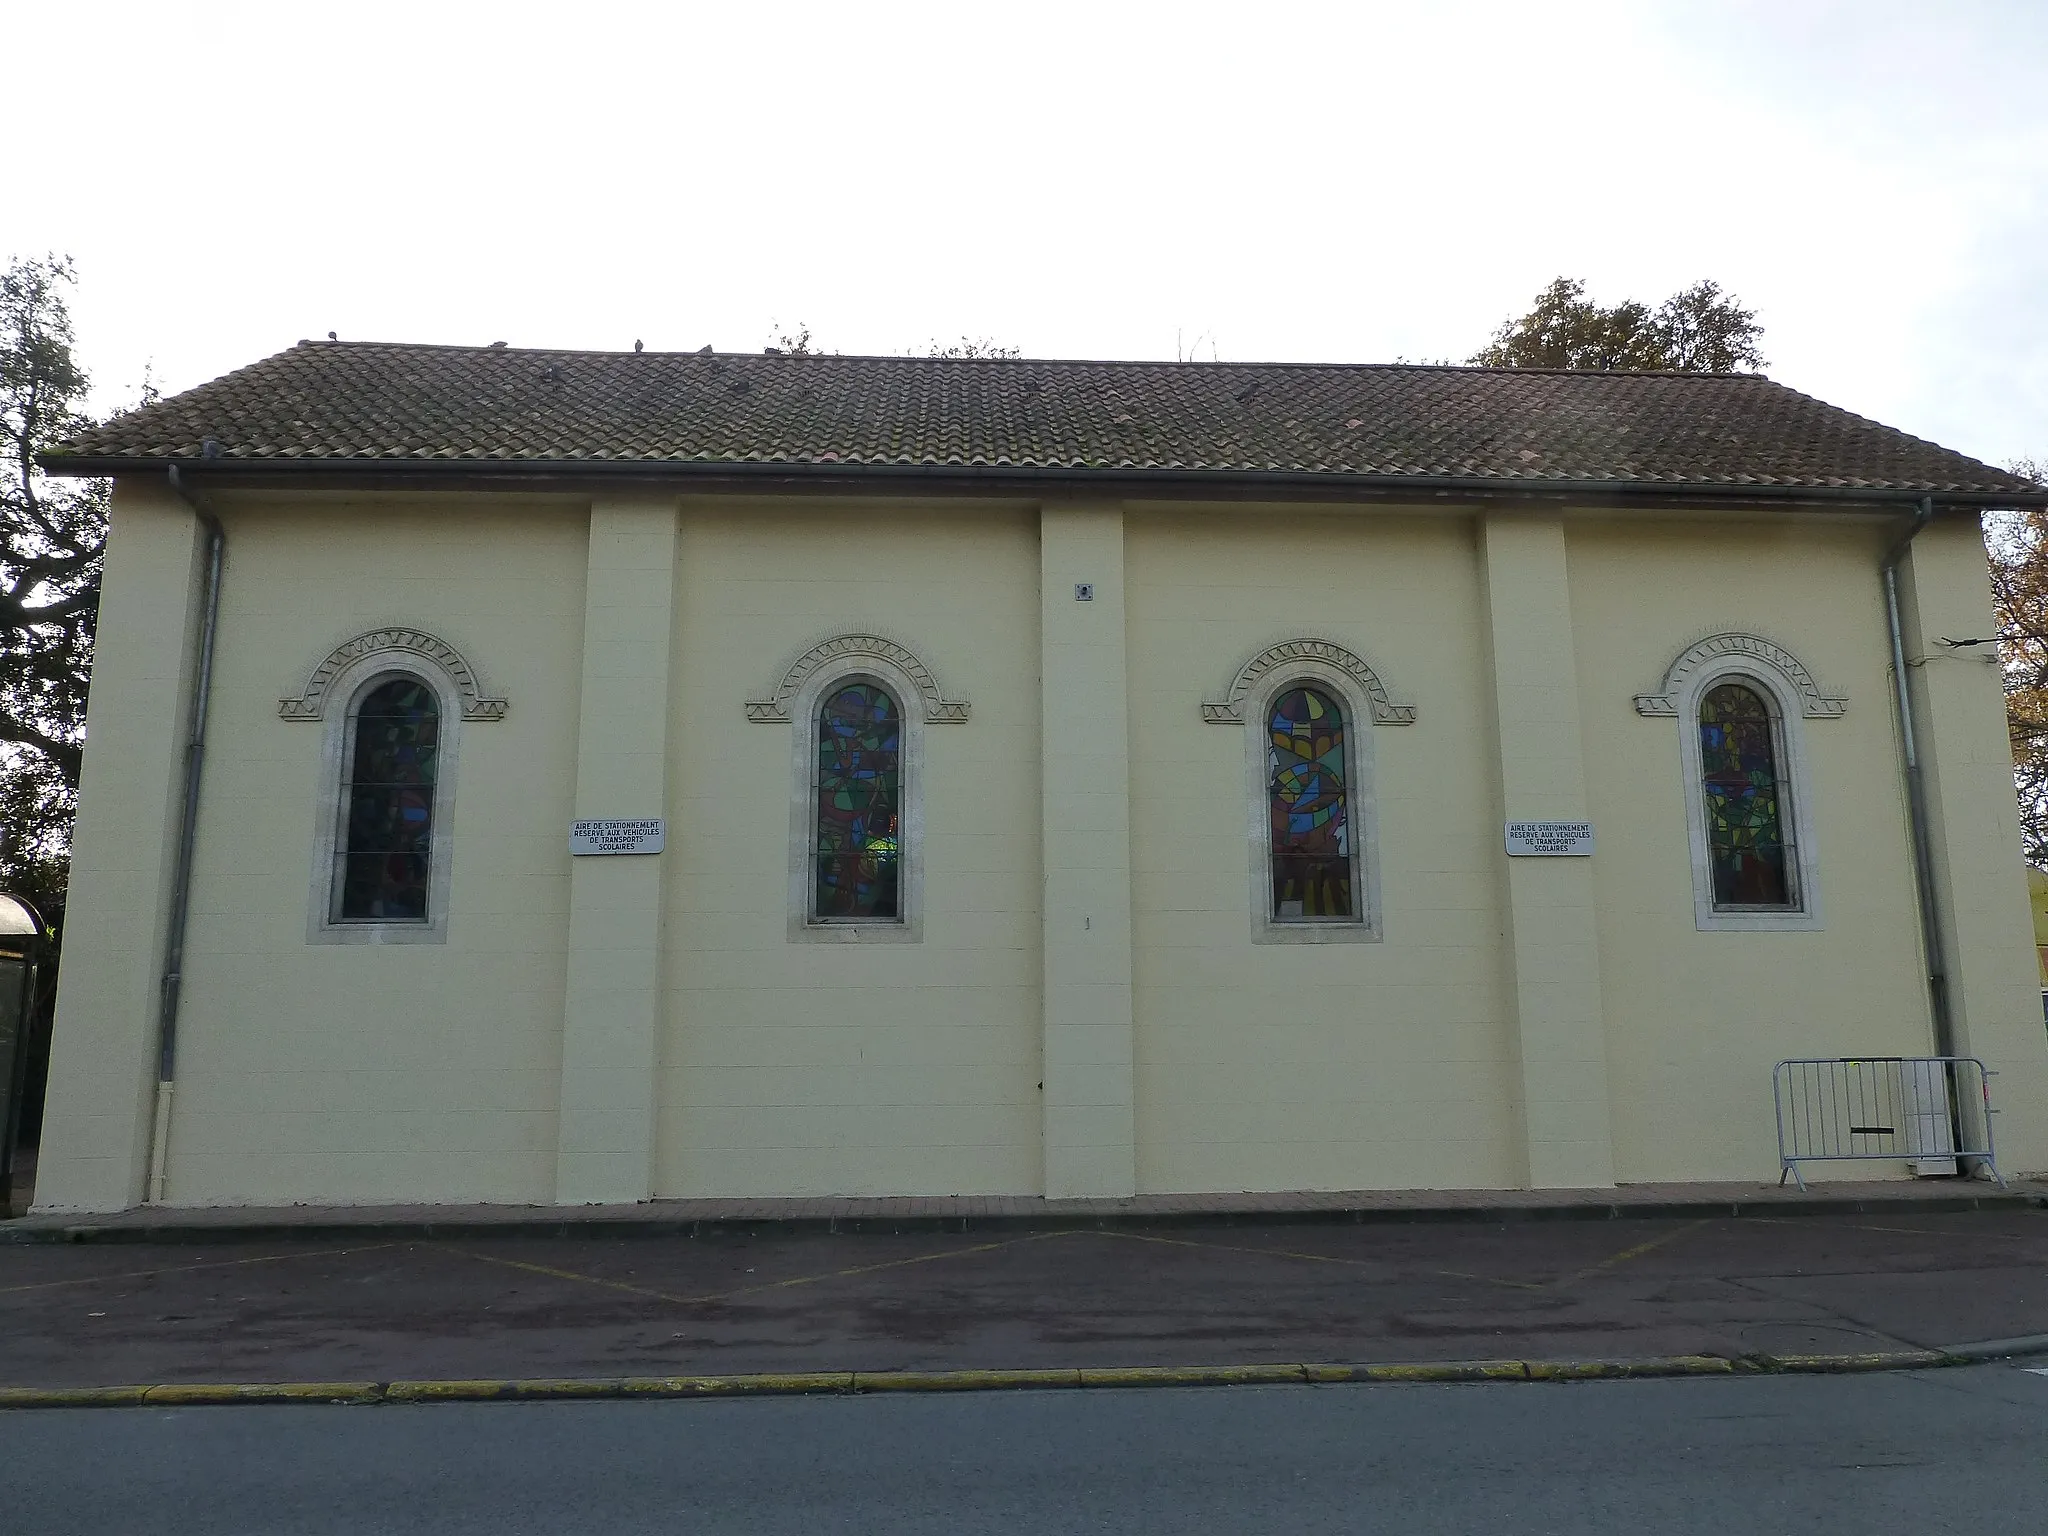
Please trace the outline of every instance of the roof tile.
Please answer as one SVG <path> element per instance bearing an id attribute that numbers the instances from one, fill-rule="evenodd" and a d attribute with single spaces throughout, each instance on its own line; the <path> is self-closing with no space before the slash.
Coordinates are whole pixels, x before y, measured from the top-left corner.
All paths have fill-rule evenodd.
<path id="1" fill-rule="evenodd" d="M 1382 480 L 1427 476 L 1510 482 L 1854 489 L 2037 497 L 2045 493 L 2020 477 L 1816 400 L 1761 376 L 1562 372 L 1407 365 L 1177 363 L 551 351 L 364 343 L 309 342 L 102 425 L 50 456 L 48 463 L 197 459 L 210 437 L 229 461 L 314 461 L 334 465 L 441 460 L 512 467 L 593 461 L 626 465 L 929 468 L 1304 474 Z"/>

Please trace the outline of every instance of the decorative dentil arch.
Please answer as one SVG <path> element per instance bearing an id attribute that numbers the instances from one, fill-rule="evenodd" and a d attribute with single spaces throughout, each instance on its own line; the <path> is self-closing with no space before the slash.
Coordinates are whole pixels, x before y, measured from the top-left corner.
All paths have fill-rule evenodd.
<path id="1" fill-rule="evenodd" d="M 509 701 L 486 694 L 474 668 L 453 646 L 422 630 L 393 626 L 364 632 L 336 647 L 312 671 L 300 695 L 280 699 L 279 716 L 286 721 L 322 721 L 333 685 L 340 676 L 366 663 L 373 665 L 385 660 L 401 666 L 426 662 L 451 680 L 459 695 L 461 719 L 468 721 L 494 721 L 504 719 Z"/>
<path id="2" fill-rule="evenodd" d="M 1802 715 L 1811 718 L 1839 718 L 1847 711 L 1847 696 L 1824 690 L 1795 655 L 1765 638 L 1749 633 L 1725 632 L 1703 638 L 1679 654 L 1667 669 L 1661 691 L 1635 696 L 1634 706 L 1645 717 L 1676 717 L 1690 681 L 1703 670 L 1723 670 L 1729 665 L 1760 664 L 1776 673 L 1796 696 Z"/>
<path id="3" fill-rule="evenodd" d="M 1273 672 L 1306 663 L 1331 668 L 1350 679 L 1369 702 L 1374 725 L 1410 725 L 1417 719 L 1415 706 L 1395 704 L 1373 669 L 1359 655 L 1340 645 L 1323 639 L 1301 638 L 1283 642 L 1263 650 L 1244 663 L 1222 699 L 1201 704 L 1203 721 L 1214 724 L 1243 724 L 1245 702 Z"/>
<path id="4" fill-rule="evenodd" d="M 965 723 L 971 707 L 967 701 L 945 699 L 929 667 L 909 649 L 886 638 L 870 634 L 845 634 L 826 640 L 795 659 L 769 697 L 746 701 L 747 720 L 756 723 L 791 723 L 791 705 L 809 678 L 821 668 L 870 661 L 885 663 L 913 683 L 922 702 L 923 719 L 930 724 Z"/>

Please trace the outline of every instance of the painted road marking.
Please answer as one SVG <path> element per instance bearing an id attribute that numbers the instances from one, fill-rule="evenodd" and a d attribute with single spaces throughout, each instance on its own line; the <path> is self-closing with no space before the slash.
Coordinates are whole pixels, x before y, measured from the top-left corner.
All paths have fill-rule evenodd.
<path id="1" fill-rule="evenodd" d="M 283 1262 L 289 1259 L 347 1255 L 378 1251 L 398 1246 L 394 1243 L 378 1243 L 363 1246 L 271 1254 L 231 1260 L 212 1261 L 107 1274 L 83 1276 L 0 1287 L 0 1296 L 33 1291 L 204 1270 Z"/>
<path id="2" fill-rule="evenodd" d="M 678 1305 L 690 1306 L 719 1302 L 738 1297 L 803 1286 L 953 1258 L 971 1256 L 1053 1237 L 1072 1235 L 1070 1230 L 1029 1234 L 1003 1240 L 815 1274 L 749 1285 L 712 1293 L 684 1296 L 570 1270 L 490 1255 L 447 1244 L 433 1244 L 429 1246 L 481 1262 L 577 1282 Z"/>
<path id="3" fill-rule="evenodd" d="M 1844 1222 L 1841 1226 L 1853 1230 L 1929 1238 L 1946 1238 L 1951 1234 L 1940 1228 L 1886 1226 L 1868 1223 Z M 1743 1219 L 1762 1225 L 1805 1226 L 1814 1220 L 1811 1216 L 1784 1218 L 1754 1216 Z M 1989 1239 L 2015 1241 L 2030 1241 L 2039 1237 L 2040 1233 L 1978 1232 L 1971 1234 L 1973 1240 Z M 2039 1210 L 2017 1213 L 2039 1215 Z M 1971 1213 L 1934 1213 L 1938 1215 Z"/>
<path id="4" fill-rule="evenodd" d="M 1555 1282 L 1556 1287 L 1561 1288 L 1578 1282 L 1642 1256 L 1674 1240 L 1688 1235 L 1720 1218 L 1703 1218 L 1679 1228 L 1630 1247 L 1576 1273 Z"/>
<path id="5" fill-rule="evenodd" d="M 1421 1272 L 1444 1277 L 1478 1282 L 1525 1291 L 1541 1291 L 1569 1286 L 1631 1261 L 1714 1222 L 1720 1217 L 1702 1218 L 1628 1248 L 1578 1272 L 1547 1283 L 1522 1281 L 1467 1272 L 1432 1268 Z M 1358 1259 L 1286 1249 L 1203 1241 L 1110 1229 L 1094 1235 L 1119 1237 L 1142 1242 L 1359 1267 L 1387 1267 L 1387 1261 L 1379 1259 Z"/>
<path id="6" fill-rule="evenodd" d="M 1361 1259 L 1285 1249 L 1181 1239 L 1131 1231 L 1104 1229 L 1084 1235 L 1112 1237 L 1163 1245 L 1202 1249 L 1364 1268 L 1390 1268 L 1388 1261 L 1377 1259 Z M 1527 1291 L 1545 1290 L 1543 1285 L 1457 1271 L 1429 1269 L 1421 1272 L 1443 1277 L 1474 1281 Z"/>

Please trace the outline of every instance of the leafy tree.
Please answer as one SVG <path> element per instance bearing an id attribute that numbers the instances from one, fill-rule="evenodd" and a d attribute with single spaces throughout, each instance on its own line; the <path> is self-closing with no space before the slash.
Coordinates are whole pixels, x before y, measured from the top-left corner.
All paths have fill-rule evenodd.
<path id="1" fill-rule="evenodd" d="M 90 425 L 83 407 L 89 380 L 74 359 L 67 295 L 76 278 L 68 258 L 14 259 L 0 276 L 0 887 L 29 898 L 61 939 L 84 726 L 86 695 L 96 624 L 109 489 L 105 481 L 52 481 L 36 470 L 35 455 Z M 29 1080 L 21 1133 L 29 1144 L 37 1137 L 54 1001 L 54 954 L 29 1025 Z"/>
<path id="2" fill-rule="evenodd" d="M 2048 870 L 2048 512 L 2032 510 L 2003 515 L 1989 522 L 1986 528 L 2016 785 L 2021 815 L 2023 848 L 2030 863 Z M 2019 460 L 2009 467 L 2031 480 L 2048 482 L 2048 461 Z"/>
<path id="3" fill-rule="evenodd" d="M 1586 298 L 1584 281 L 1559 276 L 1538 295 L 1529 313 L 1503 323 L 1489 344 L 1468 360 L 1480 366 L 1599 370 L 1656 370 L 1698 372 L 1733 372 L 1759 369 L 1765 364 L 1757 344 L 1763 329 L 1754 314 L 1706 279 L 1671 296 L 1654 310 L 1634 299 L 1604 309 Z"/>
<path id="4" fill-rule="evenodd" d="M 35 467 L 35 454 L 87 428 L 87 376 L 75 360 L 67 296 L 76 278 L 69 258 L 15 259 L 0 276 L 0 835 L 0 881 L 36 900 L 53 922 L 62 907 L 107 524 L 108 483 L 48 480 Z"/>

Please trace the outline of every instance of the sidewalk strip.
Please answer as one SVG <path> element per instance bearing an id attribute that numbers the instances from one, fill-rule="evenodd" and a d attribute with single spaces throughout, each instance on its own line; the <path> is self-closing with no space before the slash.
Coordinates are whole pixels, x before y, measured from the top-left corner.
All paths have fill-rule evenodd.
<path id="1" fill-rule="evenodd" d="M 1556 1198 L 1535 1198 L 1525 1191 L 1496 1192 L 1501 1198 L 1454 1199 L 1444 1191 L 1361 1191 L 1218 1203 L 1190 1197 L 1150 1196 L 1103 1200 L 1041 1201 L 1021 1197 L 828 1200 L 667 1200 L 595 1210 L 521 1206 L 250 1208 L 232 1211 L 149 1207 L 119 1214 L 43 1213 L 0 1222 L 0 1245 L 322 1240 L 345 1241 L 472 1241 L 484 1238 L 552 1239 L 593 1235 L 690 1237 L 767 1231 L 849 1233 L 1168 1229 L 1222 1225 L 1497 1224 L 1554 1221 L 1729 1218 L 1776 1220 L 1817 1216 L 1914 1217 L 1984 1211 L 2040 1211 L 2048 1207 L 2048 1187 L 2024 1180 L 2008 1191 L 1945 1188 L 1869 1194 L 1851 1186 L 1822 1186 L 1796 1198 L 1767 1185 L 1664 1186 L 1558 1192 Z"/>
<path id="2" fill-rule="evenodd" d="M 467 1379 L 376 1382 L 198 1383 L 70 1388 L 0 1387 L 0 1409 L 246 1405 L 350 1405 L 649 1399 L 1107 1388 L 1176 1388 L 1263 1385 L 1541 1383 L 1707 1376 L 1845 1374 L 1968 1366 L 1982 1362 L 1981 1346 L 1961 1345 L 1952 1349 L 1828 1355 L 1677 1356 L 1581 1361 L 1508 1360 L 1360 1364 L 1356 1363 L 809 1372 L 645 1377 Z"/>

